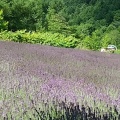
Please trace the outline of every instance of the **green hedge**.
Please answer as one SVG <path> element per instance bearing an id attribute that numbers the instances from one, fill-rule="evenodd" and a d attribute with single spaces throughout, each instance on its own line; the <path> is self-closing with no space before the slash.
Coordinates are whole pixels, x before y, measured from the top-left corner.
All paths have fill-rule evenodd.
<path id="1" fill-rule="evenodd" d="M 83 49 L 94 50 L 98 50 L 102 47 L 105 47 L 103 46 L 102 46 L 101 41 L 102 37 L 98 38 L 100 37 L 96 35 L 88 36 L 85 37 L 85 38 L 81 40 L 76 38 L 71 35 L 72 36 L 67 36 L 63 34 L 59 33 L 43 32 L 26 32 L 26 30 L 22 30 L 14 32 L 10 31 L 1 31 L 0 34 L 0 38 L 1 40 L 19 42 L 35 44 L 38 44 L 47 45 L 59 47 L 72 48 Z M 116 51 L 116 53 L 120 53 L 120 51 Z M 119 45 L 118 43 L 117 47 Z M 119 47 L 118 48 L 119 50 Z"/>
<path id="2" fill-rule="evenodd" d="M 21 30 L 19 31 L 14 32 L 8 31 L 4 31 L 0 33 L 0 39 L 5 40 L 13 41 L 18 42 L 30 43 L 35 44 L 39 44 L 48 45 L 61 47 L 72 48 L 78 47 L 76 46 L 79 44 L 79 40 L 75 38 L 72 36 L 66 36 L 62 34 L 58 33 L 54 33 L 46 32 L 42 33 L 38 32 L 26 32 L 25 30 Z"/>

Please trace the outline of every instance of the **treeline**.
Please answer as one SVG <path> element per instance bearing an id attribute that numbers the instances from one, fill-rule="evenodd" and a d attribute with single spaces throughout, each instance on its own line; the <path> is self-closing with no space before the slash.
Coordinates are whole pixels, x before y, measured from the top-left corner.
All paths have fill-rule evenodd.
<path id="1" fill-rule="evenodd" d="M 0 3 L 0 29 L 1 31 L 5 30 L 14 32 L 22 30 L 27 30 L 24 34 L 28 35 L 27 31 L 28 32 L 37 32 L 34 34 L 47 33 L 56 33 L 60 35 L 61 36 L 66 36 L 66 38 L 71 37 L 77 40 L 77 47 L 82 48 L 88 49 L 97 50 L 108 45 L 109 44 L 115 44 L 119 49 L 120 47 L 120 1 L 116 0 L 26 0 L 28 1 L 22 0 L 1 0 Z M 7 35 L 7 39 L 12 37 L 8 36 Z M 73 46 L 76 47 L 76 45 Z M 5 34 L 4 37 L 5 39 Z"/>

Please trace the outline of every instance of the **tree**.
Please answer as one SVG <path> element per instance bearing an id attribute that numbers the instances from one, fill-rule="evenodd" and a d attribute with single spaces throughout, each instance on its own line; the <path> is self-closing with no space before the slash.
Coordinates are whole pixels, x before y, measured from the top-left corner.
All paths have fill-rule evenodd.
<path id="1" fill-rule="evenodd" d="M 65 29 L 66 31 L 68 29 L 67 24 L 67 23 L 64 17 L 57 13 L 56 13 L 54 9 L 49 8 L 48 11 L 47 17 L 48 25 L 48 31 L 58 32 L 62 33 L 63 30 L 63 33 Z"/>
<path id="2" fill-rule="evenodd" d="M 7 30 L 8 26 L 8 22 L 5 21 L 3 15 L 3 10 L 0 10 L 0 31 L 3 30 Z"/>
<path id="3" fill-rule="evenodd" d="M 93 24 L 87 23 L 83 23 L 85 24 L 81 23 L 77 28 L 76 35 L 78 36 L 82 39 L 87 36 L 91 35 L 94 30 L 94 28 Z M 82 37 L 83 38 L 81 38 L 81 37 Z"/>
<path id="4" fill-rule="evenodd" d="M 120 47 L 120 31 L 116 30 L 111 30 L 111 31 L 105 34 L 102 39 L 102 46 L 105 47 L 109 44 L 113 44 L 117 46 L 119 49 Z"/>

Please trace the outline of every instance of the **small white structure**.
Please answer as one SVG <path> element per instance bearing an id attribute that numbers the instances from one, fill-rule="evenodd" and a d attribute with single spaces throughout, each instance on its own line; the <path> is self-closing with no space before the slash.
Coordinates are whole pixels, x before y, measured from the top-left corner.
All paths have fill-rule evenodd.
<path id="1" fill-rule="evenodd" d="M 114 53 L 117 49 L 118 48 L 114 45 L 109 45 L 105 48 L 101 48 L 101 50 L 99 51 L 103 52 L 107 52 Z"/>
<path id="2" fill-rule="evenodd" d="M 101 52 L 107 52 L 105 48 L 101 48 Z"/>
<path id="3" fill-rule="evenodd" d="M 117 50 L 117 47 L 114 45 L 108 45 L 107 49 L 110 49 Z"/>

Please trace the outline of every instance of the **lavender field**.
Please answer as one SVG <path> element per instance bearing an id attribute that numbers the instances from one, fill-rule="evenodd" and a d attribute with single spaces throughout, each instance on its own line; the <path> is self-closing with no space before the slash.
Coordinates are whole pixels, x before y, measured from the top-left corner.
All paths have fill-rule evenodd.
<path id="1" fill-rule="evenodd" d="M 68 48 L 58 48 L 56 47 L 26 44 L 21 43 L 7 42 L 0 41 L 0 120 L 120 120 L 120 55 L 90 51 L 80 50 Z"/>

